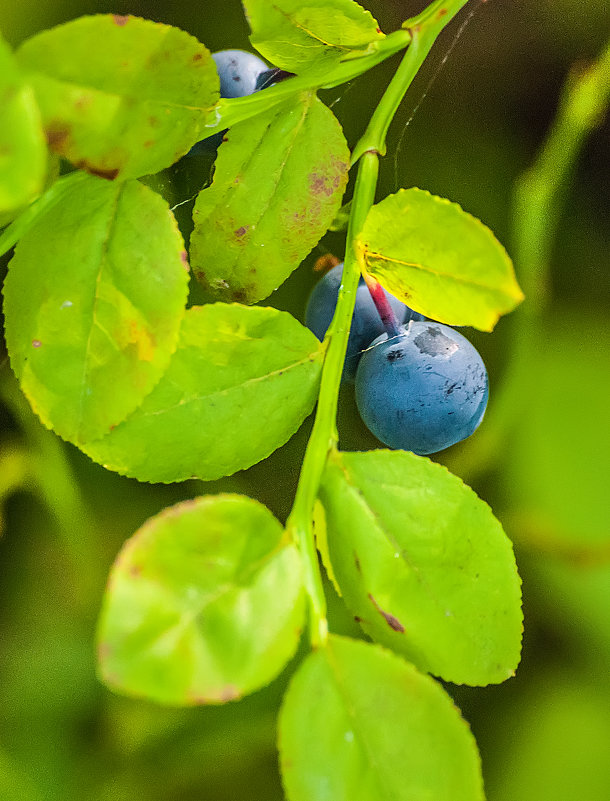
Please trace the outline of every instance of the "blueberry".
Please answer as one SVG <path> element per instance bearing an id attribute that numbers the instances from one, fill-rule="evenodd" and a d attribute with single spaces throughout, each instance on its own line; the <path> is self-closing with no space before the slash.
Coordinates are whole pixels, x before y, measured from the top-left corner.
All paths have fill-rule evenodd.
<path id="1" fill-rule="evenodd" d="M 427 321 L 414 321 L 406 325 L 399 336 L 388 338 L 387 334 L 380 335 L 364 354 L 359 364 L 356 377 L 356 402 L 363 421 L 375 436 L 389 447 L 408 450 L 421 455 L 435 453 L 470 436 L 480 424 L 486 408 L 488 396 L 488 381 L 485 366 L 477 350 L 464 336 L 444 324 Z"/>
<path id="2" fill-rule="evenodd" d="M 220 97 L 225 98 L 237 98 L 253 94 L 256 88 L 256 84 L 259 74 L 268 70 L 268 65 L 257 56 L 246 51 L 238 50 L 225 50 L 212 54 L 220 79 Z"/>
<path id="3" fill-rule="evenodd" d="M 366 285 L 361 277 L 357 290 L 354 313 L 352 319 L 343 373 L 343 380 L 354 382 L 358 363 L 362 352 L 377 337 L 384 332 L 384 326 Z M 314 288 L 307 303 L 305 321 L 308 328 L 322 341 L 334 314 L 342 277 L 343 262 L 330 270 Z M 412 319 L 422 320 L 423 317 L 410 309 L 390 294 L 385 292 L 399 323 L 407 322 Z"/>
<path id="4" fill-rule="evenodd" d="M 250 95 L 258 90 L 257 81 L 261 74 L 270 72 L 266 63 L 254 54 L 240 50 L 225 50 L 212 54 L 220 78 L 220 98 L 236 98 Z M 191 156 L 213 151 L 222 143 L 225 130 L 196 143 L 187 155 Z"/>

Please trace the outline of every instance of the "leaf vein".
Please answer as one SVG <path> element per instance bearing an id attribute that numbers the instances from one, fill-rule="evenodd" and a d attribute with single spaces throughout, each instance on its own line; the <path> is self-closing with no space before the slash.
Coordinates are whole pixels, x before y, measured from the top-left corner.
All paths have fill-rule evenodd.
<path id="1" fill-rule="evenodd" d="M 476 286 L 496 294 L 509 295 L 507 291 L 496 286 L 492 286 L 483 282 L 471 278 L 467 278 L 439 270 L 435 270 L 421 263 L 415 262 L 410 262 L 394 257 L 392 257 L 364 248 L 364 254 L 368 266 L 370 263 L 368 258 L 375 259 L 381 262 L 385 262 L 419 270 L 441 278 L 446 278 L 455 282 L 471 286 Z"/>

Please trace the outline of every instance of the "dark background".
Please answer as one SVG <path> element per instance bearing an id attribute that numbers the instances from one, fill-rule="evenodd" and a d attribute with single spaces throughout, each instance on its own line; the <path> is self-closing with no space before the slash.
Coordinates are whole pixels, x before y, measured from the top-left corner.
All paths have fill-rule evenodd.
<path id="1" fill-rule="evenodd" d="M 608 494 L 610 355 L 610 125 L 607 120 L 589 138 L 564 194 L 565 205 L 552 257 L 549 307 L 539 319 L 519 311 L 501 321 L 492 336 L 465 331 L 480 349 L 489 368 L 492 400 L 488 417 L 471 441 L 438 456 L 488 500 L 515 542 L 524 588 L 526 623 L 523 661 L 516 677 L 498 687 L 475 689 L 448 687 L 478 736 L 489 801 L 606 801 L 610 796 L 610 505 Z M 112 695 L 96 680 L 94 646 L 96 618 L 108 570 L 123 541 L 148 517 L 174 501 L 208 492 L 240 491 L 262 500 L 283 520 L 289 510 L 310 422 L 266 462 L 215 484 L 144 485 L 110 474 L 39 426 L 3 368 L 0 414 L 0 499 L 4 505 L 0 546 L 0 798 L 4 801 L 162 801 L 273 801 L 282 797 L 274 747 L 276 711 L 290 670 L 265 691 L 223 708 L 173 710 Z M 401 186 L 416 185 L 454 200 L 488 224 L 511 251 L 514 239 L 511 209 L 514 181 L 531 163 L 555 113 L 561 87 L 572 65 L 586 63 L 600 52 L 610 32 L 608 0 L 472 1 L 438 43 L 392 126 L 380 177 L 379 198 Z M 104 3 L 80 0 L 18 1 L 0 10 L 0 30 L 13 46 L 42 29 L 88 12 L 132 13 L 179 26 L 196 36 L 212 50 L 248 47 L 248 28 L 238 1 Z M 397 63 L 394 58 L 348 86 L 323 94 L 343 124 L 350 146 L 354 145 Z M 478 461 L 477 440 L 494 421 L 494 394 L 500 393 L 521 326 L 527 326 L 530 342 L 518 385 L 519 412 L 497 451 Z M 268 302 L 302 317 L 315 258 L 330 250 L 341 256 L 342 236 L 331 234 Z M 354 412 L 352 393 L 342 390 L 339 423 L 344 448 L 374 447 Z M 423 7 L 421 3 L 372 0 L 365 3 L 387 33 Z M 183 200 L 201 165 L 170 170 L 163 180 Z M 334 630 L 356 633 L 353 623 L 329 588 Z M 471 5 L 475 12 L 440 73 L 438 69 Z"/>

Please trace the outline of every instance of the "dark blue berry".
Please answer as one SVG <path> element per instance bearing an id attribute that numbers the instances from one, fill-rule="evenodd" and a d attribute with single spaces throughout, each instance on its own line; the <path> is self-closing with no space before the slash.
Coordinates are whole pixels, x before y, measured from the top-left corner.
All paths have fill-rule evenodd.
<path id="1" fill-rule="evenodd" d="M 446 325 L 429 321 L 414 321 L 405 326 L 401 335 L 390 338 L 385 333 L 376 339 L 360 360 L 356 377 L 356 402 L 363 421 L 375 436 L 391 448 L 408 450 L 421 455 L 440 451 L 470 436 L 480 424 L 486 408 L 488 396 L 488 380 L 485 366 L 477 350 L 463 335 Z"/>
<path id="2" fill-rule="evenodd" d="M 351 325 L 343 373 L 343 380 L 354 382 L 358 364 L 362 351 L 367 348 L 374 339 L 384 332 L 384 326 L 366 285 L 361 278 L 356 295 L 355 307 Z M 323 339 L 334 314 L 342 277 L 343 265 L 342 263 L 330 270 L 314 288 L 308 301 L 305 318 L 306 325 L 319 339 Z M 422 320 L 422 316 L 410 309 L 386 291 L 387 297 L 399 323 L 407 322 L 412 319 Z"/>

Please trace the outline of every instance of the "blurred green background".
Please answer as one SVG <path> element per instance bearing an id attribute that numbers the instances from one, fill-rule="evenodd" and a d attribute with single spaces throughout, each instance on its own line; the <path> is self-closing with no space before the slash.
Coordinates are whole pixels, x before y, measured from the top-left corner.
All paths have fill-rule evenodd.
<path id="1" fill-rule="evenodd" d="M 490 503 L 516 545 L 525 601 L 524 655 L 517 676 L 502 686 L 479 689 L 448 687 L 470 722 L 479 743 L 489 801 L 606 801 L 610 796 L 610 330 L 610 123 L 608 119 L 591 134 L 563 192 L 564 208 L 553 249 L 546 307 L 535 314 L 540 298 L 529 296 L 521 309 L 500 322 L 492 336 L 466 331 L 481 351 L 490 371 L 492 401 L 487 419 L 472 440 L 438 456 Z M 106 575 L 121 544 L 146 519 L 170 503 L 205 492 L 240 491 L 264 501 L 283 521 L 290 507 L 310 423 L 263 464 L 212 485 L 190 482 L 173 486 L 147 486 L 110 474 L 41 428 L 3 367 L 0 388 L 0 490 L 2 535 L 0 542 L 0 797 L 3 801 L 236 801 L 273 801 L 282 797 L 275 751 L 275 716 L 290 670 L 266 690 L 222 708 L 175 710 L 114 696 L 95 677 L 94 631 Z M 562 84 L 574 64 L 585 64 L 600 53 L 610 33 L 608 0 L 470 0 L 475 13 L 438 74 L 460 24 L 455 22 L 437 45 L 391 128 L 378 196 L 414 184 L 456 201 L 488 224 L 512 252 L 516 238 L 511 213 L 515 180 L 531 163 L 554 116 Z M 0 30 L 12 45 L 45 28 L 82 14 L 103 11 L 136 14 L 179 26 L 195 35 L 211 49 L 248 48 L 248 29 L 238 0 L 167 0 L 103 3 L 99 0 L 23 0 L 2 4 Z M 394 59 L 345 87 L 325 93 L 353 147 L 396 64 Z M 341 255 L 342 235 L 330 234 L 269 302 L 302 318 L 315 259 L 329 250 Z M 351 390 L 342 390 L 339 421 L 343 448 L 375 447 L 354 411 Z M 181 164 L 162 178 L 177 200 L 186 200 L 211 169 L 208 163 Z M 386 33 L 424 5 L 410 0 L 366 0 Z M 334 630 L 357 633 L 354 625 L 329 587 Z M 504 411 L 494 409 L 494 397 L 504 398 Z M 504 436 L 494 440 L 494 429 L 504 423 Z"/>

